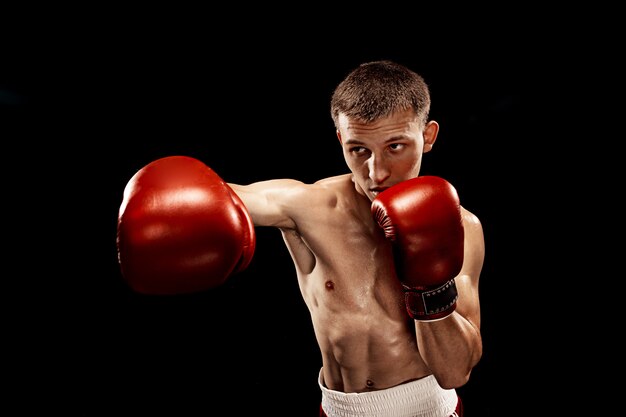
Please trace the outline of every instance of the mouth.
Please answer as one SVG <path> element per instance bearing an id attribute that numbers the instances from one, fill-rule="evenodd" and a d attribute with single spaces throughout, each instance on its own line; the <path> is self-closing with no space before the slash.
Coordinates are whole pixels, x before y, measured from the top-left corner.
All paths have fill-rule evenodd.
<path id="1" fill-rule="evenodd" d="M 388 188 L 389 187 L 376 187 L 374 188 L 370 188 L 370 193 L 375 197 L 379 195 L 382 192 Z"/>

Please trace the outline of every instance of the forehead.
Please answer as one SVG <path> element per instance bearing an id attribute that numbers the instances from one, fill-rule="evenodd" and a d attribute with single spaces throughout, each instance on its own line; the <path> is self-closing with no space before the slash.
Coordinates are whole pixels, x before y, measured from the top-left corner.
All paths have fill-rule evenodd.
<path id="1" fill-rule="evenodd" d="M 350 137 L 358 137 L 374 135 L 397 134 L 407 134 L 411 132 L 415 133 L 419 132 L 419 124 L 415 114 L 411 109 L 392 113 L 391 115 L 380 118 L 370 122 L 366 122 L 360 119 L 350 118 L 344 114 L 339 114 L 338 121 L 338 128 L 345 140 Z"/>

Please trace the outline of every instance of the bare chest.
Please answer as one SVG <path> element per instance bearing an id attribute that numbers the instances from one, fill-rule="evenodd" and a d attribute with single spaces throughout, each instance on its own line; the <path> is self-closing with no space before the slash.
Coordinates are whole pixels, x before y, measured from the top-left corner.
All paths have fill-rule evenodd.
<path id="1" fill-rule="evenodd" d="M 391 309 L 395 310 L 395 305 L 401 296 L 401 290 L 395 274 L 391 246 L 375 222 L 345 213 L 336 214 L 332 217 L 321 219 L 309 228 L 305 228 L 301 234 L 285 234 L 285 239 L 295 264 L 303 296 L 309 307 L 318 306 L 329 314 L 356 314 Z"/>

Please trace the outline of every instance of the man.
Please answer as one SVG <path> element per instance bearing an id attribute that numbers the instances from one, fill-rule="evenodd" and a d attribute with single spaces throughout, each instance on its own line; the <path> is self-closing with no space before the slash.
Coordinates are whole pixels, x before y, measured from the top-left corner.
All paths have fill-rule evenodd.
<path id="1" fill-rule="evenodd" d="M 118 223 L 118 254 L 123 274 L 133 288 L 142 293 L 173 294 L 207 290 L 223 283 L 229 276 L 246 268 L 255 251 L 254 226 L 279 227 L 293 260 L 303 298 L 309 310 L 323 361 L 318 379 L 321 392 L 320 416 L 461 416 L 464 410 L 455 389 L 465 384 L 482 354 L 478 284 L 485 254 L 483 230 L 479 219 L 460 204 L 455 188 L 441 177 L 419 175 L 423 155 L 433 149 L 440 125 L 429 118 L 430 98 L 428 86 L 420 75 L 390 60 L 360 64 L 336 87 L 331 100 L 331 113 L 349 173 L 319 180 L 311 185 L 292 179 L 267 180 L 246 185 L 227 183 L 208 167 L 193 158 L 179 156 L 160 159 L 141 169 L 127 185 Z"/>

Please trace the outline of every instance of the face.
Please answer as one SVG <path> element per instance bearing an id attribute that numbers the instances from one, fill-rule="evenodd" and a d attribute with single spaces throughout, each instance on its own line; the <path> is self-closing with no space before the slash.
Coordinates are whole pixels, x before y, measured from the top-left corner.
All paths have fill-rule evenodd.
<path id="1" fill-rule="evenodd" d="M 368 124 L 340 115 L 337 132 L 338 137 L 342 145 L 344 158 L 352 174 L 357 191 L 372 200 L 382 191 L 402 181 L 418 176 L 420 169 L 423 153 L 430 151 L 438 133 L 438 124 L 434 121 L 430 121 L 422 131 L 412 111 L 400 112 Z"/>

